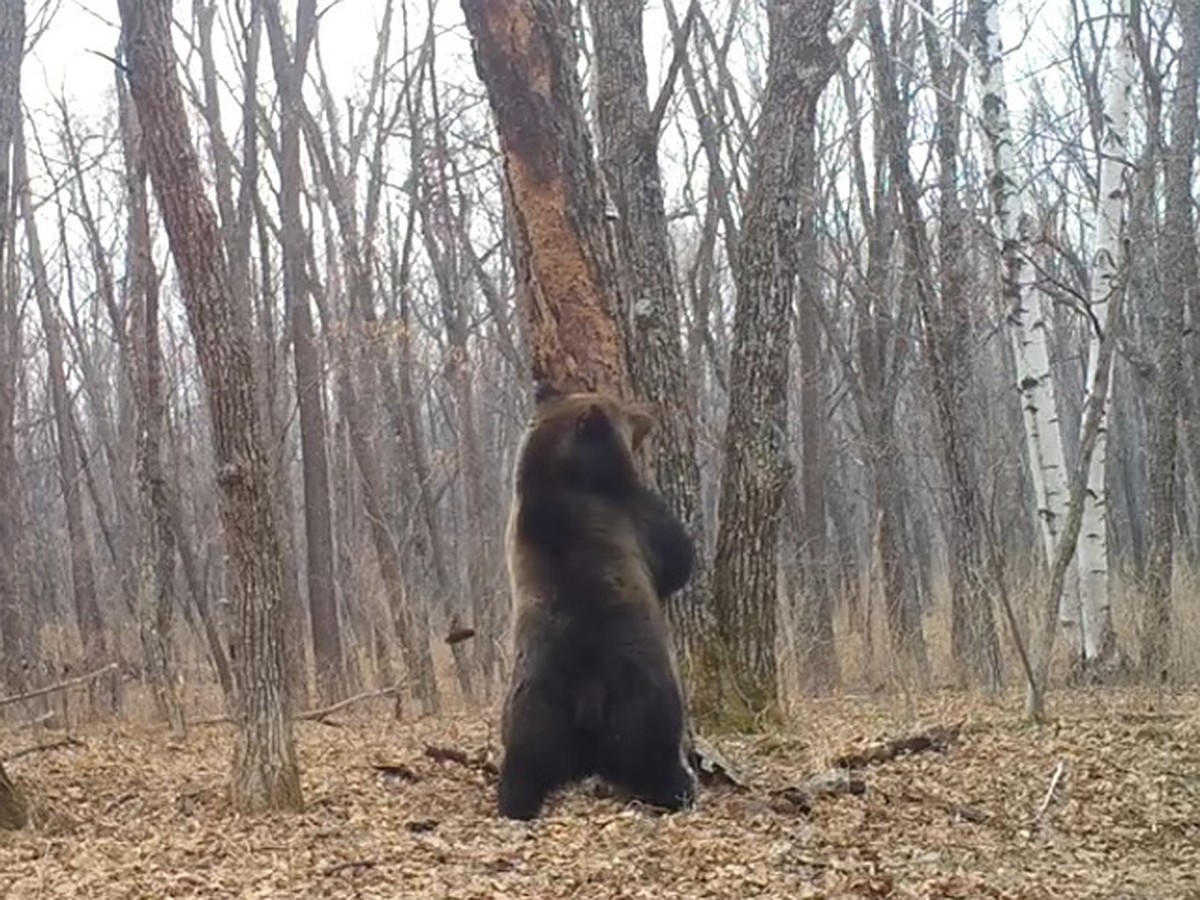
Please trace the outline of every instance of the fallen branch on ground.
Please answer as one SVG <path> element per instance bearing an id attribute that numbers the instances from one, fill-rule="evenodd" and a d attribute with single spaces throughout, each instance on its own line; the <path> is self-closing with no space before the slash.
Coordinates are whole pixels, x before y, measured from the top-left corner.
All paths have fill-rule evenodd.
<path id="1" fill-rule="evenodd" d="M 401 685 L 395 685 L 390 687 L 375 691 L 362 693 L 340 701 L 325 707 L 311 710 L 300 713 L 295 718 L 301 721 L 322 721 L 330 715 L 365 700 L 394 696 L 405 686 Z"/>
<path id="2" fill-rule="evenodd" d="M 404 688 L 403 683 L 388 688 L 359 694 L 327 706 L 300 712 L 294 716 L 294 721 L 313 721 L 325 724 L 332 724 L 325 721 L 327 717 L 333 714 L 365 700 L 394 696 Z M 234 719 L 227 714 L 193 720 L 188 723 L 192 728 L 223 724 L 231 724 Z"/>
<path id="3" fill-rule="evenodd" d="M 1057 764 L 1050 780 L 1047 792 L 1037 811 L 1035 818 L 1039 821 L 1048 809 L 1053 800 L 1055 792 L 1065 773 L 1065 764 L 1061 759 Z"/>
<path id="4" fill-rule="evenodd" d="M 45 696 L 88 683 L 116 669 L 117 663 L 111 663 L 98 670 L 39 689 L 21 694 L 0 698 L 0 707 Z"/>
<path id="5" fill-rule="evenodd" d="M 3 762 L 7 763 L 19 758 L 37 753 L 70 747 L 85 747 L 84 742 L 72 737 L 67 737 L 57 740 L 32 746 L 15 751 L 3 757 Z"/>
<path id="6" fill-rule="evenodd" d="M 960 723 L 949 727 L 937 726 L 916 734 L 875 743 L 861 750 L 844 752 L 833 759 L 832 764 L 835 769 L 855 769 L 878 763 L 889 762 L 899 757 L 932 750 L 942 752 L 958 739 L 964 723 Z"/>

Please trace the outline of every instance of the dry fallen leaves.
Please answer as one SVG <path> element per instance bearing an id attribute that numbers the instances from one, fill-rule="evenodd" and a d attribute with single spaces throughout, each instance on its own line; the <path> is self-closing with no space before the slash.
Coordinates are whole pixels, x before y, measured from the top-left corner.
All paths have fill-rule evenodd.
<path id="1" fill-rule="evenodd" d="M 25 832 L 0 836 L 0 897 L 175 898 L 663 898 L 1180 898 L 1200 893 L 1200 695 L 1178 695 L 1168 711 L 1148 716 L 1148 703 L 1138 692 L 1099 691 L 1056 696 L 1060 720 L 1039 730 L 1020 723 L 1012 696 L 989 701 L 945 694 L 926 698 L 904 720 L 886 700 L 854 699 L 814 702 L 802 708 L 793 731 L 763 739 L 722 739 L 719 750 L 745 771 L 751 790 L 707 789 L 694 813 L 661 817 L 587 790 L 566 791 L 533 826 L 500 821 L 494 816 L 494 782 L 487 754 L 489 715 L 403 723 L 348 714 L 337 730 L 306 722 L 298 727 L 309 805 L 304 815 L 251 818 L 237 816 L 224 798 L 229 736 L 227 728 L 200 729 L 182 746 L 147 728 L 111 726 L 78 733 L 82 745 L 16 757 L 8 767 L 29 793 L 36 824 Z M 777 794 L 823 770 L 830 758 L 874 742 L 962 721 L 961 734 L 939 752 L 910 754 L 863 769 L 866 794 L 819 797 L 807 815 L 778 810 Z M 0 757 L 19 751 L 29 734 L 0 728 Z M 1049 775 L 1062 761 L 1065 774 L 1039 817 Z M 465 765 L 428 748 L 459 748 Z"/>

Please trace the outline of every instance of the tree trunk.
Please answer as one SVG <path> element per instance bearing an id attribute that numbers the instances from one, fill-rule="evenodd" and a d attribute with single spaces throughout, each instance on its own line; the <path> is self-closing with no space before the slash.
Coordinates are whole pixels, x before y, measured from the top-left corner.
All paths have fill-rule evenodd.
<path id="1" fill-rule="evenodd" d="M 820 246 L 816 231 L 817 175 L 815 131 L 802 135 L 808 178 L 803 186 L 799 251 L 799 288 L 797 302 L 797 323 L 800 376 L 799 407 L 801 446 L 800 484 L 802 507 L 799 538 L 802 566 L 801 631 L 804 685 L 810 694 L 819 695 L 829 693 L 840 680 L 839 662 L 833 627 L 833 595 L 827 536 L 826 467 L 827 436 L 825 359 L 820 344 L 820 308 L 823 301 L 819 278 Z"/>
<path id="2" fill-rule="evenodd" d="M 616 315 L 614 269 L 605 236 L 605 208 L 583 112 L 575 46 L 571 39 L 572 4 L 564 0 L 460 0 L 473 43 L 475 67 L 487 90 L 505 161 L 505 177 L 512 200 L 520 297 L 529 327 L 533 378 L 551 382 L 561 389 L 602 389 L 622 396 L 628 393 L 626 362 Z"/>
<path id="3" fill-rule="evenodd" d="M 178 689 L 179 676 L 173 637 L 173 616 L 177 600 L 174 580 L 176 540 L 168 499 L 170 487 L 164 470 L 162 440 L 166 406 L 163 390 L 162 353 L 159 335 L 159 284 L 153 256 L 146 185 L 147 169 L 142 149 L 142 135 L 133 106 L 123 82 L 117 84 L 126 172 L 127 201 L 129 206 L 128 266 L 134 315 L 127 348 L 133 361 L 135 403 L 137 410 L 136 466 L 138 486 L 137 607 L 145 666 L 160 711 L 178 737 L 186 735 L 186 724 Z"/>
<path id="4" fill-rule="evenodd" d="M 73 431 L 61 325 L 53 307 L 28 179 L 22 128 L 18 123 L 13 140 L 13 172 L 29 251 L 34 293 L 46 338 L 51 400 L 56 432 L 58 464 L 66 516 L 73 604 L 86 670 L 95 670 L 110 662 L 104 622 L 98 602 L 91 548 L 84 524 L 81 466 Z M 116 712 L 118 675 L 88 686 L 93 705 L 101 699 L 111 712 Z M 94 692 L 101 689 L 107 696 L 100 698 Z"/>
<path id="5" fill-rule="evenodd" d="M 162 213 L 204 379 L 213 433 L 221 518 L 230 560 L 238 633 L 234 641 L 239 704 L 232 787 L 233 803 L 242 810 L 301 808 L 302 798 L 290 710 L 283 622 L 283 570 L 275 508 L 271 495 L 269 462 L 264 450 L 249 335 L 249 311 L 237 307 L 213 208 L 207 197 L 177 78 L 171 35 L 171 0 L 119 0 L 131 91 L 142 125 L 150 174 Z"/>
<path id="6" fill-rule="evenodd" d="M 1197 90 L 1200 73 L 1200 2 L 1180 6 L 1182 43 L 1174 102 L 1172 143 L 1166 158 L 1162 262 L 1162 312 L 1155 356 L 1157 360 L 1153 389 L 1149 462 L 1151 552 L 1147 569 L 1140 666 L 1147 679 L 1166 680 L 1171 654 L 1171 591 L 1174 566 L 1174 540 L 1178 444 L 1177 413 L 1182 388 L 1183 332 L 1188 295 L 1197 293 L 1200 276 L 1198 269 L 1192 187 L 1197 133 Z"/>
<path id="7" fill-rule="evenodd" d="M 1002 294 L 1008 317 L 1023 416 L 1028 468 L 1035 495 L 1036 511 L 1046 563 L 1053 566 L 1068 509 L 1069 482 L 1050 354 L 1049 333 L 1053 323 L 1052 309 L 1046 295 L 1037 288 L 1032 263 L 1031 236 L 1032 220 L 1026 209 L 1027 199 L 1019 186 L 1009 113 L 999 22 L 999 0 L 975 0 L 972 8 L 973 40 L 982 97 L 982 125 L 988 147 L 989 184 L 1003 259 Z M 1078 575 L 1073 566 L 1066 576 L 1063 593 L 1068 599 L 1077 595 Z"/>
<path id="8" fill-rule="evenodd" d="M 1126 180 L 1133 175 L 1128 143 L 1135 65 L 1130 0 L 1122 0 L 1120 27 L 1104 103 L 1104 125 L 1100 140 L 1099 184 L 1096 205 L 1096 236 L 1093 250 L 1089 302 L 1089 340 L 1086 382 L 1089 388 L 1095 381 L 1103 334 L 1099 325 L 1106 317 L 1106 310 L 1117 293 L 1124 290 L 1127 262 L 1124 246 L 1127 203 L 1130 191 Z M 1109 593 L 1108 558 L 1107 422 L 1114 378 L 1107 378 L 1108 394 L 1103 397 L 1097 444 L 1088 472 L 1078 561 L 1080 593 L 1081 662 L 1086 674 L 1112 662 L 1118 653 L 1112 625 Z"/>
<path id="9" fill-rule="evenodd" d="M 300 161 L 302 86 L 308 53 L 316 28 L 315 0 L 300 0 L 297 9 L 296 37 L 293 48 L 288 46 L 278 0 L 266 3 L 266 23 L 281 105 L 280 156 L 281 182 L 280 205 L 285 306 L 291 311 L 293 360 L 295 366 L 303 477 L 307 588 L 318 697 L 326 704 L 340 699 L 346 691 L 341 626 L 335 593 L 333 540 L 326 430 L 323 372 L 311 314 L 309 291 L 303 274 L 305 249 L 300 199 L 303 175 Z"/>
<path id="10" fill-rule="evenodd" d="M 775 648 L 778 605 L 777 578 L 780 501 L 791 475 L 783 444 L 787 429 L 787 371 L 795 270 L 794 252 L 801 188 L 806 182 L 802 155 L 803 135 L 815 128 L 816 102 L 836 67 L 836 52 L 825 31 L 835 3 L 830 0 L 805 4 L 773 0 L 768 5 L 769 43 L 766 85 L 734 271 L 737 295 L 730 369 L 729 417 L 725 432 L 718 530 L 713 567 L 713 609 L 720 643 L 713 662 L 719 717 L 733 724 L 751 726 L 777 715 L 779 702 Z"/>
<path id="11" fill-rule="evenodd" d="M 621 315 L 626 327 L 626 348 L 634 394 L 655 406 L 658 421 L 652 463 L 654 479 L 669 506 L 695 541 L 697 560 L 707 560 L 696 451 L 696 409 L 687 386 L 687 373 L 680 335 L 680 310 L 657 151 L 665 101 L 672 87 L 671 74 L 654 109 L 650 109 L 644 48 L 642 0 L 588 0 L 596 55 L 596 102 L 601 168 L 609 195 L 618 212 L 612 226 L 615 236 Z M 707 624 L 707 567 L 701 563 L 688 586 L 669 600 L 666 608 L 688 686 L 696 684 L 692 675 L 711 629 Z M 680 53 L 688 38 L 684 33 L 675 52 Z"/>

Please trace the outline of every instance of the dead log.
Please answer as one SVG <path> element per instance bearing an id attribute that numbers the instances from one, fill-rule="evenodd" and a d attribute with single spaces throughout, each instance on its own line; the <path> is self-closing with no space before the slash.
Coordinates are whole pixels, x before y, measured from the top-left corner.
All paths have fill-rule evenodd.
<path id="1" fill-rule="evenodd" d="M 936 726 L 925 731 L 902 737 L 877 742 L 860 750 L 848 751 L 838 755 L 832 761 L 832 766 L 836 769 L 857 769 L 880 763 L 889 762 L 903 756 L 929 751 L 943 752 L 959 738 L 964 722 L 948 727 Z"/>

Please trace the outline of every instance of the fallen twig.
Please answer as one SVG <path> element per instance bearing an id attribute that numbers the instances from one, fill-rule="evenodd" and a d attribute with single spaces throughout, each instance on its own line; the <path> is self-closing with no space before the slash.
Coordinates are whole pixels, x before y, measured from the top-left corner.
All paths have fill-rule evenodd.
<path id="1" fill-rule="evenodd" d="M 1051 777 L 1046 794 L 1036 813 L 1035 819 L 1040 820 L 1048 809 L 1053 800 L 1055 792 L 1065 773 L 1065 761 L 1059 760 Z"/>
<path id="2" fill-rule="evenodd" d="M 458 748 L 436 745 L 425 745 L 425 755 L 434 761 L 453 762 L 480 772 L 490 777 L 496 777 L 499 773 L 497 766 L 488 759 L 485 752 L 480 752 L 474 755 L 470 755 L 465 751 Z"/>
<path id="3" fill-rule="evenodd" d="M 294 716 L 294 721 L 313 721 L 325 724 L 332 724 L 324 721 L 327 717 L 352 705 L 370 699 L 394 696 L 404 689 L 405 685 L 399 684 L 380 690 L 362 693 L 327 706 L 300 712 Z M 188 721 L 188 725 L 194 728 L 222 724 L 230 724 L 235 720 L 227 714 Z"/>
<path id="4" fill-rule="evenodd" d="M 334 713 L 365 700 L 394 696 L 402 689 L 404 685 L 396 685 L 376 691 L 362 693 L 340 701 L 328 706 L 299 713 L 295 718 L 300 721 L 322 721 Z"/>
<path id="5" fill-rule="evenodd" d="M 3 758 L 3 762 L 10 762 L 16 759 L 32 754 L 70 747 L 85 747 L 84 742 L 72 737 L 66 737 L 57 740 L 36 745 L 21 749 L 8 754 Z"/>
<path id="6" fill-rule="evenodd" d="M 8 705 L 37 698 L 55 693 L 90 682 L 116 669 L 116 663 L 111 663 L 95 671 L 42 688 L 17 695 L 0 698 L 0 706 Z"/>
<path id="7" fill-rule="evenodd" d="M 878 742 L 861 750 L 844 752 L 833 759 L 832 764 L 834 768 L 863 768 L 869 765 L 891 761 L 899 757 L 932 750 L 942 752 L 960 736 L 963 722 L 949 727 L 936 726 L 925 731 L 903 737 Z"/>

